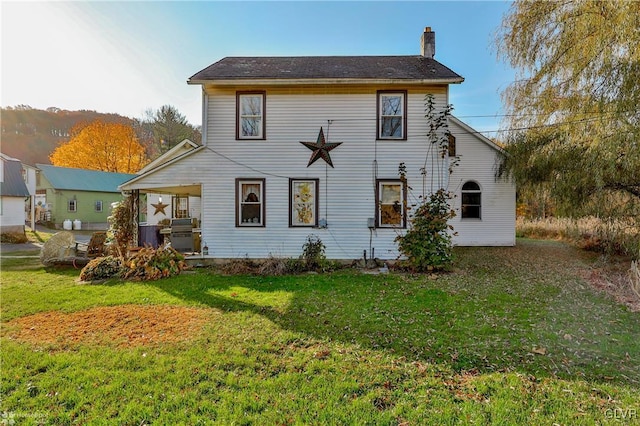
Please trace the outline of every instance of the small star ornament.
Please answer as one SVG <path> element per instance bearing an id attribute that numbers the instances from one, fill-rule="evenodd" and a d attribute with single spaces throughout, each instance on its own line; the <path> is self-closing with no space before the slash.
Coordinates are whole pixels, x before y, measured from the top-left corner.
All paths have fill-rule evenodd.
<path id="1" fill-rule="evenodd" d="M 321 127 L 316 143 L 300 141 L 300 143 L 307 147 L 309 149 L 313 151 L 307 167 L 311 166 L 314 162 L 321 158 L 329 165 L 333 168 L 332 161 L 329 152 L 337 147 L 342 144 L 342 142 L 332 143 L 327 143 L 323 132 L 323 128 Z"/>
<path id="2" fill-rule="evenodd" d="M 169 206 L 170 205 L 162 203 L 162 201 L 160 201 L 156 204 L 150 204 L 155 208 L 154 215 L 154 216 L 158 214 L 159 213 L 163 213 L 161 214 L 166 215 L 165 210 L 165 208 Z"/>

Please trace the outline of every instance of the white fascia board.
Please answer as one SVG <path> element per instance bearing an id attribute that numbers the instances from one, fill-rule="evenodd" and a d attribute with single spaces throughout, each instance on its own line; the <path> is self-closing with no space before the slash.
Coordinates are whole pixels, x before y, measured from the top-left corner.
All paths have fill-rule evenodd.
<path id="1" fill-rule="evenodd" d="M 491 140 L 456 117 L 450 114 L 449 119 L 452 119 L 455 123 L 461 127 L 466 131 L 475 136 L 483 142 L 489 146 L 497 151 L 504 153 L 504 149 Z"/>
<path id="2" fill-rule="evenodd" d="M 138 181 L 145 178 L 150 175 L 183 159 L 194 154 L 203 150 L 206 146 L 199 146 L 199 147 L 187 152 L 164 163 L 155 168 L 133 178 L 119 185 L 118 188 L 119 191 L 132 189 L 133 185 Z"/>
<path id="3" fill-rule="evenodd" d="M 458 84 L 464 82 L 464 78 L 441 79 L 223 79 L 201 80 L 188 80 L 188 84 L 200 84 L 204 86 L 240 86 L 244 85 L 259 86 L 309 85 L 411 85 L 427 85 Z"/>

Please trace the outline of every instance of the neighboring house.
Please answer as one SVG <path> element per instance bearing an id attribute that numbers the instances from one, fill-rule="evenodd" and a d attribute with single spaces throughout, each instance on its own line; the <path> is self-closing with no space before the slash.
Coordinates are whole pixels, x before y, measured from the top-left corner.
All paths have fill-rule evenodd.
<path id="1" fill-rule="evenodd" d="M 512 183 L 494 179 L 499 147 L 455 118 L 450 118 L 451 147 L 460 163 L 450 176 L 446 169 L 450 159 L 434 153 L 426 139 L 430 124 L 425 119 L 425 95 L 433 95 L 439 109 L 449 104 L 449 85 L 464 82 L 463 78 L 434 59 L 435 35 L 428 27 L 422 37 L 422 54 L 413 56 L 299 57 L 227 57 L 196 73 L 187 83 L 203 86 L 203 145 L 151 169 L 119 187 L 137 196 L 150 192 L 200 196 L 202 208 L 201 233 L 211 256 L 218 258 L 298 256 L 309 234 L 315 234 L 324 242 L 328 259 L 354 259 L 363 257 L 365 251 L 381 259 L 395 259 L 398 255 L 395 238 L 407 229 L 411 213 L 407 207 L 416 203 L 425 188 L 430 191 L 435 180 L 454 193 L 456 216 L 451 222 L 457 232 L 453 242 L 460 245 L 515 245 L 515 189 Z M 406 168 L 406 184 L 398 173 L 401 162 Z M 433 167 L 439 158 L 445 167 Z"/>
<path id="2" fill-rule="evenodd" d="M 63 227 L 64 221 L 69 220 L 73 223 L 79 223 L 82 229 L 91 229 L 102 230 L 108 228 L 108 223 L 107 219 L 111 212 L 111 203 L 122 201 L 122 195 L 117 186 L 137 175 L 121 173 L 116 173 L 54 166 L 41 164 L 36 164 L 39 171 L 37 179 L 37 192 L 45 197 L 48 214 L 48 220 L 54 223 L 57 228 Z"/>
<path id="3" fill-rule="evenodd" d="M 25 213 L 26 215 L 25 220 L 29 225 L 31 229 L 35 229 L 36 219 L 37 191 L 36 183 L 37 179 L 37 168 L 26 164 L 22 163 L 22 168 L 23 178 L 27 187 L 30 196 L 26 203 Z"/>
<path id="4" fill-rule="evenodd" d="M 30 194 L 24 179 L 22 163 L 18 160 L 0 153 L 0 233 L 24 233 L 25 227 L 25 201 L 30 199 Z"/>

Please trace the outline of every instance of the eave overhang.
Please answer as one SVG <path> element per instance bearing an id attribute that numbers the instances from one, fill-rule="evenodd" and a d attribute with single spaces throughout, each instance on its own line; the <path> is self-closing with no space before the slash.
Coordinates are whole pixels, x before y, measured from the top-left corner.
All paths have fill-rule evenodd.
<path id="1" fill-rule="evenodd" d="M 217 79 L 195 80 L 190 79 L 186 82 L 192 85 L 215 86 L 241 86 L 245 85 L 256 86 L 311 86 L 342 85 L 396 85 L 400 86 L 407 85 L 438 85 L 459 84 L 465 81 L 463 77 L 458 78 L 442 79 L 339 79 Z"/>

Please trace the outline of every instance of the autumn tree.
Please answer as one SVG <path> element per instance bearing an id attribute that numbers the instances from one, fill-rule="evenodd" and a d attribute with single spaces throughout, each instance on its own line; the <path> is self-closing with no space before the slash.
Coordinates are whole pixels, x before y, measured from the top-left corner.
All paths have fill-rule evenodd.
<path id="1" fill-rule="evenodd" d="M 140 144 L 132 126 L 118 123 L 108 123 L 98 120 L 85 124 L 78 124 L 72 128 L 69 141 L 58 146 L 50 156 L 50 160 L 53 165 L 111 172 L 134 173 L 148 163 L 144 148 Z"/>
<path id="2" fill-rule="evenodd" d="M 640 213 L 640 33 L 640 2 L 630 1 L 604 0 L 600 1 L 560 1 L 546 2 L 516 1 L 504 18 L 496 39 L 498 55 L 518 71 L 517 78 L 503 93 L 511 136 L 502 170 L 515 176 L 520 187 L 545 188 L 561 213 L 572 216 L 591 214 L 609 218 L 618 217 L 637 218 Z"/>

